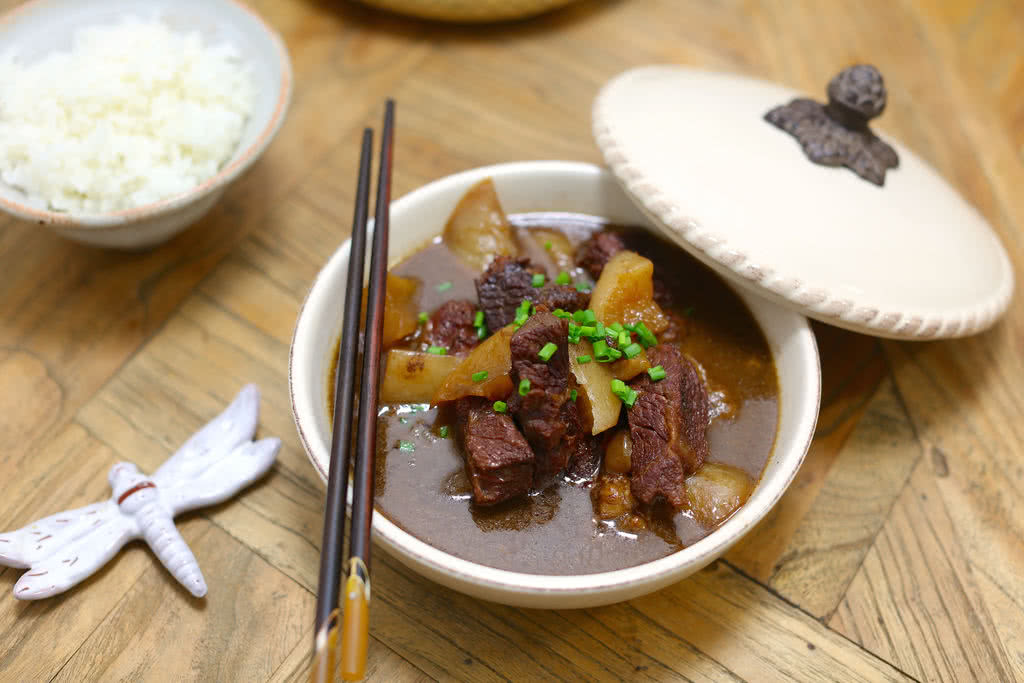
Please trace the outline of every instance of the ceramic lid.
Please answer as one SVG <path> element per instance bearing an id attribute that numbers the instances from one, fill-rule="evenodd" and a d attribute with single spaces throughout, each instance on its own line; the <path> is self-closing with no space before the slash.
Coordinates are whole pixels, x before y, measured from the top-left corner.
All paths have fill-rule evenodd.
<path id="1" fill-rule="evenodd" d="M 820 321 L 872 335 L 908 339 L 929 339 L 969 335 L 992 325 L 1008 306 L 1015 278 L 1006 252 L 986 220 L 922 160 L 883 132 L 875 131 L 898 154 L 898 166 L 885 171 L 886 145 L 871 149 L 884 163 L 868 163 L 861 171 L 875 176 L 873 183 L 846 167 L 812 163 L 795 137 L 765 119 L 766 113 L 802 95 L 772 83 L 674 66 L 652 66 L 627 71 L 609 82 L 597 97 L 593 112 L 594 135 L 607 163 L 634 201 L 669 237 L 730 280 Z M 850 106 L 883 108 L 885 94 L 876 90 Z M 836 150 L 826 144 L 815 151 L 835 156 Z M 800 140 L 813 146 L 813 134 Z"/>

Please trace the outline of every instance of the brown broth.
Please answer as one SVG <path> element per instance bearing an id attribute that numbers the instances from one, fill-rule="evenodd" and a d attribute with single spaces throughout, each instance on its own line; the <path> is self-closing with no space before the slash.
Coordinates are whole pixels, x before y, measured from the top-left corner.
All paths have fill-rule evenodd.
<path id="1" fill-rule="evenodd" d="M 499 569 L 544 574 L 585 574 L 624 568 L 660 558 L 693 543 L 710 533 L 686 510 L 655 515 L 648 530 L 629 534 L 595 518 L 589 488 L 560 483 L 525 499 L 489 508 L 474 506 L 454 432 L 454 418 L 445 410 L 422 405 L 382 406 L 379 412 L 376 470 L 376 512 L 418 538 L 450 554 Z M 712 272 L 678 248 L 646 233 L 629 231 L 630 246 L 652 259 L 660 276 L 670 273 L 675 313 L 682 319 L 686 331 L 678 346 L 702 367 L 711 394 L 714 418 L 709 429 L 710 461 L 739 467 L 757 482 L 773 449 L 778 419 L 778 380 L 766 340 L 742 301 Z M 437 240 L 401 262 L 391 272 L 420 280 L 418 310 L 432 311 L 449 298 L 475 298 L 473 274 Z M 603 223 L 590 217 L 527 214 L 509 217 L 518 225 L 530 224 L 561 228 L 577 244 Z M 440 438 L 440 426 L 449 425 L 449 438 Z M 439 292 L 437 286 L 451 281 L 452 287 Z M 327 381 L 332 393 L 334 366 Z M 411 451 L 399 447 L 404 442 L 413 446 Z M 544 257 L 530 252 L 535 261 Z"/>

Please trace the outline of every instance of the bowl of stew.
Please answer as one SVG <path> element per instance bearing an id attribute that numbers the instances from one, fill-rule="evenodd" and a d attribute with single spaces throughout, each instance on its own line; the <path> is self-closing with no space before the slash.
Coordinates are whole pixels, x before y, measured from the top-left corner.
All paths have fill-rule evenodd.
<path id="1" fill-rule="evenodd" d="M 393 202 L 376 461 L 374 536 L 382 548 L 428 578 L 469 595 L 513 605 L 550 608 L 588 607 L 629 599 L 682 579 L 713 561 L 758 524 L 781 497 L 803 461 L 815 428 L 820 395 L 820 366 L 814 337 L 804 317 L 731 285 L 679 247 L 665 240 L 605 169 L 586 163 L 544 161 L 511 163 L 474 169 L 433 182 Z M 319 475 L 326 479 L 331 433 L 332 393 L 349 251 L 346 241 L 319 272 L 299 315 L 290 352 L 289 379 L 293 412 L 303 446 Z"/>

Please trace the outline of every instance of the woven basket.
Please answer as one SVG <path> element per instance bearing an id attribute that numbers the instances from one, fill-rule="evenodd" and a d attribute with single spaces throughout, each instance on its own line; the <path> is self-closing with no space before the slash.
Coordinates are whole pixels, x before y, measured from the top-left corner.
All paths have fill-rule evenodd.
<path id="1" fill-rule="evenodd" d="M 515 19 L 531 16 L 569 4 L 575 0 L 362 0 L 365 4 L 400 13 L 430 19 L 457 22 L 488 22 Z"/>

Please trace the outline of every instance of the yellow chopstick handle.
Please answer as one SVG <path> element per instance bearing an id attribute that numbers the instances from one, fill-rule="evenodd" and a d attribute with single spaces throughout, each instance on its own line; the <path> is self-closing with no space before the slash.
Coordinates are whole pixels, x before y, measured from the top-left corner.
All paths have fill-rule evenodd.
<path id="1" fill-rule="evenodd" d="M 311 683 L 332 683 L 336 680 L 335 675 L 338 662 L 337 652 L 338 638 L 338 608 L 331 612 L 329 619 L 316 634 L 314 651 L 310 679 Z"/>
<path id="2" fill-rule="evenodd" d="M 346 681 L 359 681 L 365 676 L 369 634 L 369 613 L 370 585 L 368 571 L 362 560 L 353 557 L 350 561 L 349 573 L 345 583 L 342 601 L 343 609 L 341 646 L 341 678 Z"/>

